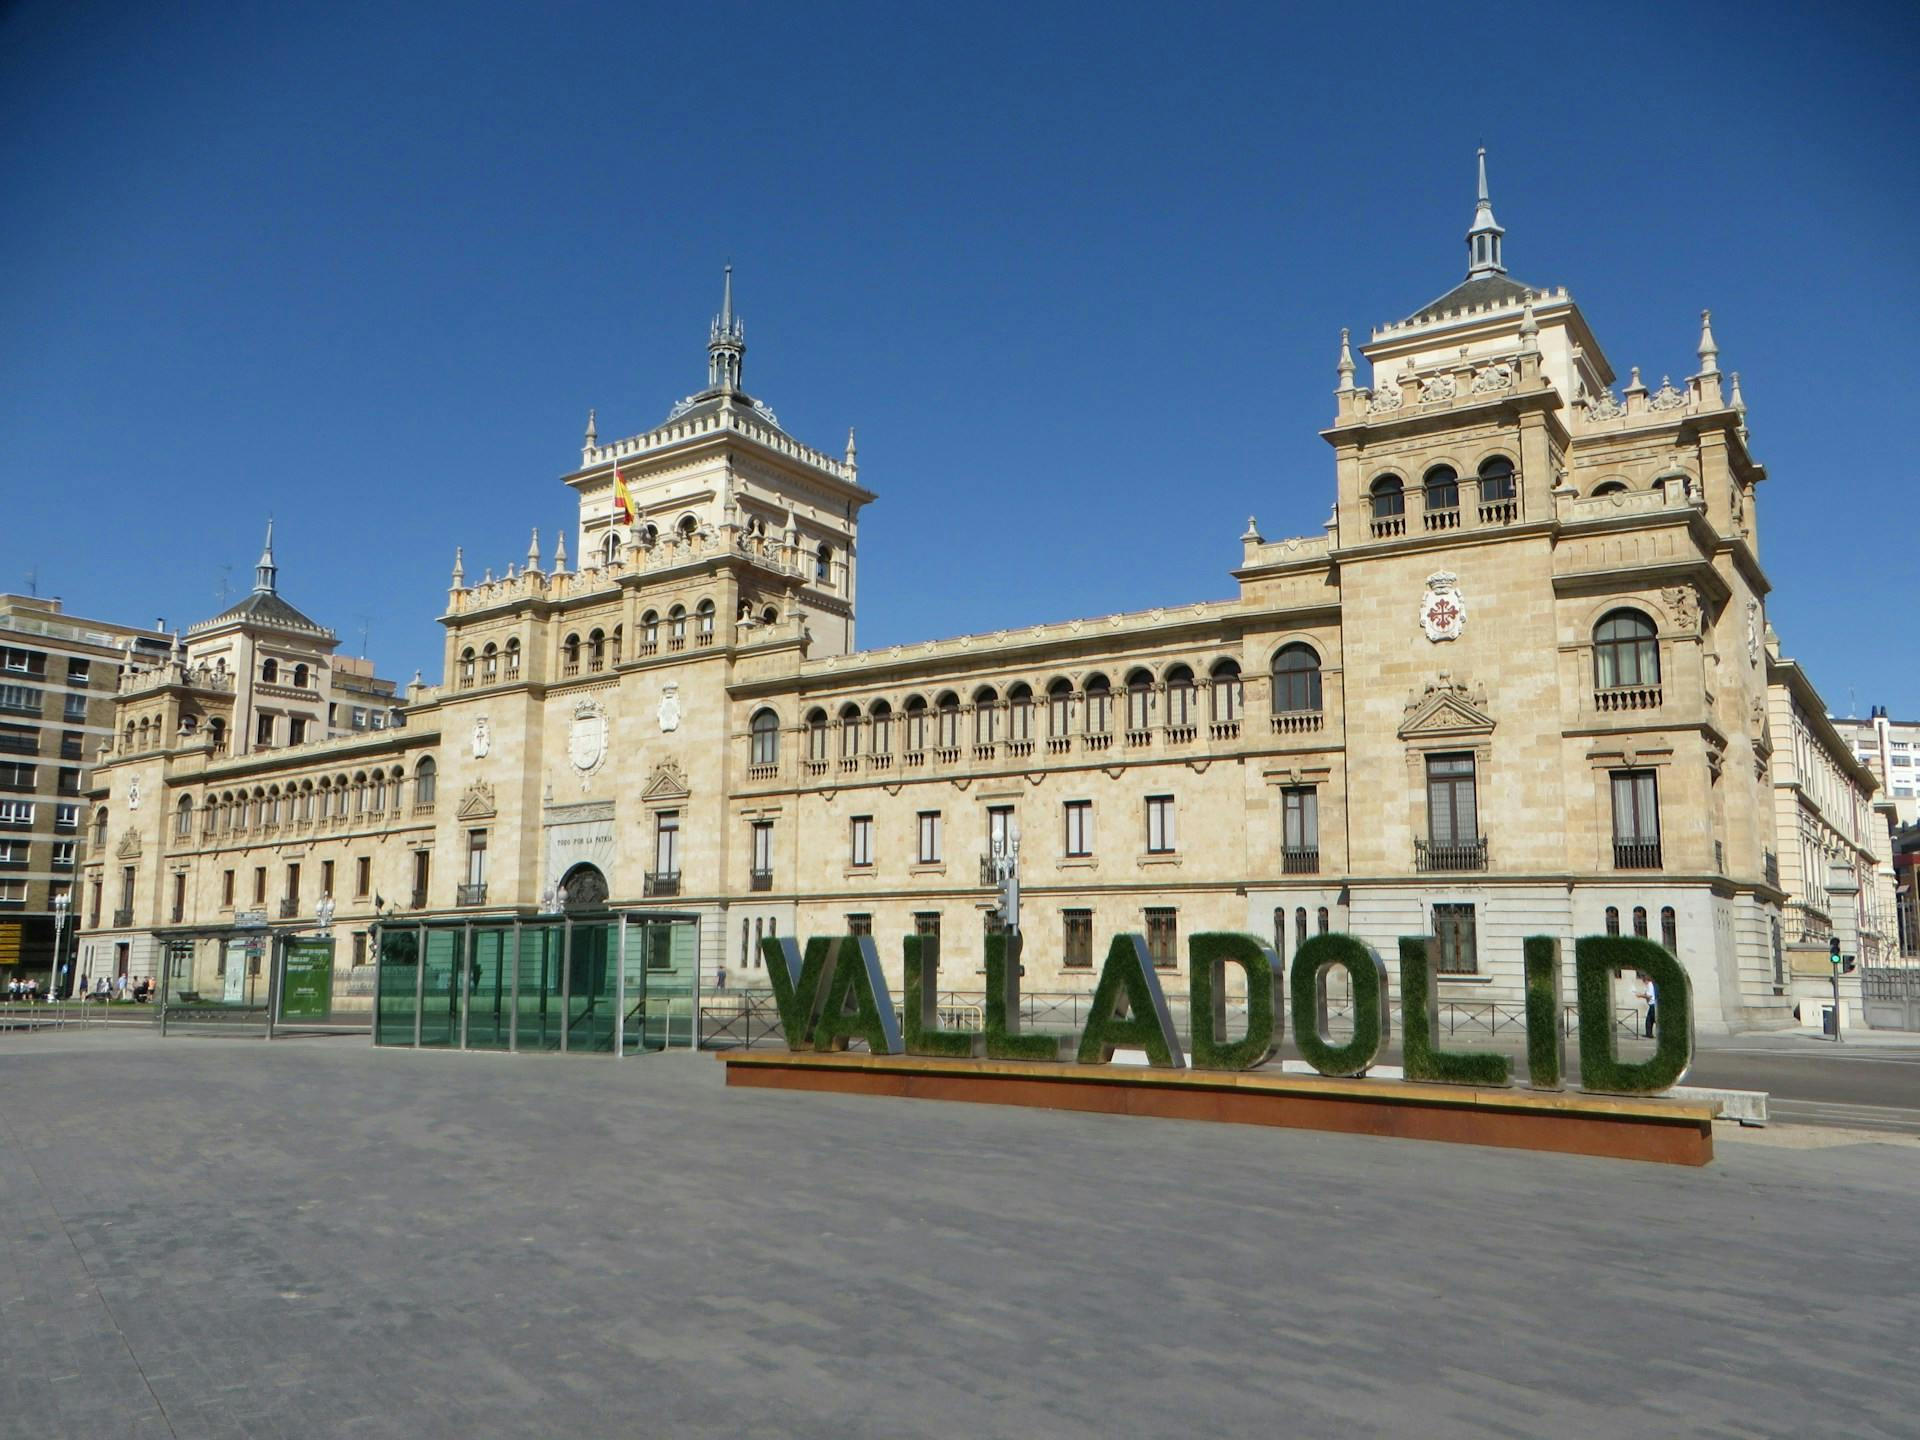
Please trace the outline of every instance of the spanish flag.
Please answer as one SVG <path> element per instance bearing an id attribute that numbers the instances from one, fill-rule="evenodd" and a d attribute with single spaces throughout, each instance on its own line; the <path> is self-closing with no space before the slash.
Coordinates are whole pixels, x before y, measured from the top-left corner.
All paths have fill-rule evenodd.
<path id="1" fill-rule="evenodd" d="M 616 462 L 614 477 L 614 502 L 624 521 L 629 524 L 634 523 L 637 513 L 629 487 L 620 473 Z"/>

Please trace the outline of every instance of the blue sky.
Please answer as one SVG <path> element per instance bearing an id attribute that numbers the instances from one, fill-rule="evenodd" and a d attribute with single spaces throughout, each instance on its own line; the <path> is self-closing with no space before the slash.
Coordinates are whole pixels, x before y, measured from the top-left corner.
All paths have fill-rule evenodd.
<path id="1" fill-rule="evenodd" d="M 440 666 L 439 611 L 456 542 L 473 572 L 521 558 L 529 531 L 573 522 L 565 487 L 590 404 L 605 436 L 637 433 L 704 380 L 704 332 L 729 257 L 748 330 L 747 382 L 801 439 L 834 450 L 857 423 L 863 479 L 881 494 L 863 523 L 861 642 L 874 645 L 1226 595 L 1248 513 L 1269 537 L 1317 531 L 1333 498 L 1328 425 L 1338 331 L 1400 318 L 1462 276 L 1475 144 L 1486 143 L 1510 269 L 1529 284 L 1569 286 L 1619 372 L 1690 374 L 1701 306 L 1712 306 L 1723 369 L 1739 369 L 1761 460 L 1762 558 L 1776 587 L 1770 617 L 1840 713 L 1877 702 L 1920 717 L 1912 630 L 1914 402 L 1899 330 L 1920 312 L 1919 11 L 1911 6 L 1553 9 L 1087 6 L 210 5 L 182 4 L 19 3 L 0 15 L 0 587 L 37 583 L 83 613 L 183 624 L 215 612 L 221 583 L 246 587 L 266 515 L 277 516 L 283 592 L 399 679 Z"/>

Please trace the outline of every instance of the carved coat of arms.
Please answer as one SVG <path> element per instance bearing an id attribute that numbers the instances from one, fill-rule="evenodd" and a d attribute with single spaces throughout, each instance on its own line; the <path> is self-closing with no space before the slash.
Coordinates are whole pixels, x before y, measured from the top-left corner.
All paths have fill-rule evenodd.
<path id="1" fill-rule="evenodd" d="M 1431 575 L 1427 579 L 1427 590 L 1420 604 L 1419 615 L 1420 623 L 1429 641 L 1437 643 L 1457 639 L 1463 631 L 1467 615 L 1466 603 L 1460 591 L 1457 575 L 1442 570 Z"/>
<path id="2" fill-rule="evenodd" d="M 660 730 L 664 733 L 676 730 L 680 722 L 682 713 L 677 683 L 667 683 L 664 688 L 658 707 L 658 719 Z"/>
<path id="3" fill-rule="evenodd" d="M 583 788 L 589 778 L 605 760 L 608 748 L 609 722 L 605 709 L 596 699 L 583 699 L 575 707 L 569 734 L 568 753 L 570 762 L 581 777 Z"/>

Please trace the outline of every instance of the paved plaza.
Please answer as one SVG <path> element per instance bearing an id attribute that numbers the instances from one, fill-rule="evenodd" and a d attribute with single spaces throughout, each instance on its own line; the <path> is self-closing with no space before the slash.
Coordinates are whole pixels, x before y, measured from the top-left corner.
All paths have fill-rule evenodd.
<path id="1" fill-rule="evenodd" d="M 71 1031 L 0 1035 L 1 1436 L 942 1436 L 1912 1436 L 1920 1398 L 1910 1354 L 1920 1318 L 1913 1266 L 1920 1230 L 1920 1148 L 1900 1143 L 1723 1143 L 1705 1171 L 1244 1127 L 727 1089 L 714 1058 L 680 1054 L 623 1061 L 373 1051 L 358 1040 L 247 1041 Z"/>

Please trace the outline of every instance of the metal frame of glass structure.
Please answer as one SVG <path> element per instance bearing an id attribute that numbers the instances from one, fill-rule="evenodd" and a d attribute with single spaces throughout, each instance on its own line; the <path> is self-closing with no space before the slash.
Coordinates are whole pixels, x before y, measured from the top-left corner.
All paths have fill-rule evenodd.
<path id="1" fill-rule="evenodd" d="M 373 936 L 376 965 L 373 1038 L 376 1045 L 450 1049 L 609 1054 L 617 1057 L 674 1046 L 696 1047 L 700 987 L 697 914 L 613 911 L 590 915 L 560 914 L 513 918 L 451 918 L 380 924 Z"/>

